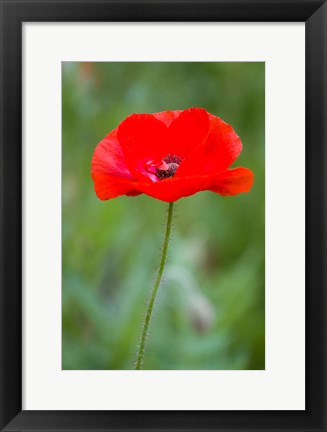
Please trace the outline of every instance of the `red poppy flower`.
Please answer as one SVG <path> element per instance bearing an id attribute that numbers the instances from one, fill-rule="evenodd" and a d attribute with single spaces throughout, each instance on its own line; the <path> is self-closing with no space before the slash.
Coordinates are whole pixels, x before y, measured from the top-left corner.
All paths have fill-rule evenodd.
<path id="1" fill-rule="evenodd" d="M 182 111 L 167 111 L 151 114 L 132 114 L 98 144 L 93 155 L 91 172 L 97 196 L 104 201 L 122 195 L 134 196 L 143 193 L 163 201 L 171 202 L 204 190 L 209 190 L 222 195 L 233 195 L 251 190 L 253 182 L 253 174 L 251 170 L 241 167 L 233 169 L 228 169 L 242 151 L 242 144 L 240 139 L 231 126 L 202 108 L 192 108 Z"/>

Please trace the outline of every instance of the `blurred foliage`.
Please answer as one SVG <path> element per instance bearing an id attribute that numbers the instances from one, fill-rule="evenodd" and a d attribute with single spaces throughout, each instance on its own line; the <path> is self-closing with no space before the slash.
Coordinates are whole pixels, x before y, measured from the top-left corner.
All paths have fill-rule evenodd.
<path id="1" fill-rule="evenodd" d="M 62 369 L 133 369 L 148 298 L 158 264 L 166 214 L 166 204 L 144 195 L 136 197 L 121 197 L 108 201 L 100 201 L 95 195 L 90 174 L 90 162 L 97 143 L 131 113 L 202 107 L 231 124 L 242 139 L 244 150 L 234 165 L 248 167 L 255 172 L 255 182 L 251 193 L 226 198 L 210 192 L 202 192 L 175 203 L 174 227 L 164 279 L 160 287 L 146 348 L 144 369 L 265 369 L 264 227 L 264 108 L 264 63 L 121 63 L 62 63 L 62 128 L 63 208 L 62 231 L 63 240 L 62 337 Z"/>

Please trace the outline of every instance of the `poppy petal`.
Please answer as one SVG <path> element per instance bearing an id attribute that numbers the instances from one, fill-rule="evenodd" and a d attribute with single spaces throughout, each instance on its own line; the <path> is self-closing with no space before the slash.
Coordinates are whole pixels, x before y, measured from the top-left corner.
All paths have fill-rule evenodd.
<path id="1" fill-rule="evenodd" d="M 136 195 L 144 193 L 157 199 L 167 202 L 172 202 L 184 197 L 192 195 L 200 191 L 209 190 L 224 195 L 235 195 L 240 193 L 249 191 L 253 183 L 253 172 L 245 168 L 237 168 L 232 170 L 228 170 L 218 176 L 211 175 L 209 176 L 190 176 L 182 178 L 170 178 L 160 182 L 150 183 L 131 180 L 121 178 L 104 174 L 92 174 L 95 185 L 95 190 L 98 197 L 103 200 L 114 198 L 120 195 Z"/>
<path id="2" fill-rule="evenodd" d="M 248 169 L 240 167 L 232 170 L 228 170 L 220 174 L 219 176 L 215 175 L 189 176 L 181 178 L 174 177 L 157 183 L 143 185 L 139 185 L 139 190 L 157 199 L 168 202 L 172 202 L 184 197 L 192 195 L 200 191 L 210 190 L 221 195 L 235 195 L 243 192 L 247 192 L 251 189 L 253 182 L 253 172 Z"/>
<path id="3" fill-rule="evenodd" d="M 191 195 L 201 190 L 207 189 L 212 179 L 207 176 L 196 176 L 184 179 L 166 179 L 165 181 L 153 183 L 140 182 L 138 181 L 125 179 L 101 173 L 91 174 L 94 182 L 96 195 L 102 200 L 106 200 L 114 198 L 121 195 L 136 195 L 143 193 L 163 201 L 168 202 L 176 201 L 182 197 Z"/>
<path id="4" fill-rule="evenodd" d="M 161 112 L 155 113 L 154 112 L 153 116 L 164 123 L 168 128 L 174 120 L 180 115 L 181 111 L 182 110 L 169 110 Z"/>
<path id="5" fill-rule="evenodd" d="M 190 154 L 194 149 L 200 145 L 208 133 L 210 123 L 209 122 L 209 117 L 207 111 L 201 108 L 192 108 L 182 111 L 180 114 L 171 124 L 168 130 L 168 140 L 167 145 L 168 153 L 183 158 Z"/>
<path id="6" fill-rule="evenodd" d="M 140 183 L 134 180 L 129 180 L 125 178 L 113 176 L 109 174 L 98 172 L 92 172 L 92 178 L 94 182 L 94 189 L 98 198 L 102 200 L 106 200 L 110 199 L 115 198 L 121 195 L 129 195 L 131 196 L 139 194 L 143 192 L 138 191 L 135 186 Z"/>
<path id="7" fill-rule="evenodd" d="M 249 192 L 252 187 L 254 180 L 254 176 L 252 171 L 246 168 L 241 167 L 229 170 L 222 173 L 213 180 L 211 184 L 209 189 L 214 192 L 218 193 L 221 195 L 228 196 L 238 194 L 244 192 Z"/>
<path id="8" fill-rule="evenodd" d="M 133 174 L 141 180 L 144 179 L 144 180 L 148 179 L 144 172 L 144 164 L 150 160 L 160 160 L 167 154 L 167 150 L 165 148 L 167 141 L 167 126 L 161 121 L 151 114 L 133 114 L 125 119 L 118 127 L 118 139 L 122 147 L 128 167 Z"/>
<path id="9" fill-rule="evenodd" d="M 183 197 L 186 197 L 194 194 L 200 191 L 207 189 L 210 183 L 210 178 L 207 176 L 192 176 L 194 177 L 176 178 L 170 178 L 160 182 L 153 183 L 153 185 L 149 185 L 145 188 L 141 187 L 146 194 L 160 200 L 167 202 L 173 202 Z"/>
<path id="10" fill-rule="evenodd" d="M 242 144 L 240 139 L 232 127 L 219 118 L 210 114 L 210 129 L 207 137 L 182 163 L 178 171 L 178 176 L 181 176 L 187 173 L 198 174 L 200 173 L 209 174 L 217 173 L 225 170 L 236 160 L 242 149 Z"/>
<path id="11" fill-rule="evenodd" d="M 132 179 L 133 177 L 128 168 L 125 159 L 124 155 L 119 142 L 117 138 L 117 129 L 115 129 L 104 138 L 97 146 L 95 150 L 92 158 L 91 167 L 91 173 L 103 173 L 118 176 L 125 178 Z"/>

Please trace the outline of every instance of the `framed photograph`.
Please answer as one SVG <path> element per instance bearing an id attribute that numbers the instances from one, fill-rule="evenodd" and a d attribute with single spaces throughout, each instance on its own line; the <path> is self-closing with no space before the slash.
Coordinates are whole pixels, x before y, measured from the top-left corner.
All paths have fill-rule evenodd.
<path id="1" fill-rule="evenodd" d="M 70 0 L 17 1 L 1 0 L 1 390 L 0 431 L 115 431 L 120 430 L 247 431 L 327 431 L 326 306 L 326 2 L 309 0 L 152 1 Z"/>

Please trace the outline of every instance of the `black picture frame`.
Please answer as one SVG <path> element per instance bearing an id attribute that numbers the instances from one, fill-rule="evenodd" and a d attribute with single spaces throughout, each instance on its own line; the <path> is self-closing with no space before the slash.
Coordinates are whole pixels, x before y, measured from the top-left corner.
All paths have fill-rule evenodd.
<path id="1" fill-rule="evenodd" d="M 1 309 L 0 382 L 1 386 L 0 431 L 69 431 L 73 430 L 94 431 L 246 431 L 327 431 L 327 349 L 326 240 L 326 83 L 326 60 L 327 5 L 325 0 L 198 0 L 155 1 L 123 0 L 117 1 L 105 0 L 1 0 L 1 213 L 1 247 L 0 251 Z M 306 234 L 306 411 L 22 411 L 22 59 L 22 22 L 32 22 L 166 21 L 283 22 L 305 22 L 306 75 Z M 296 166 L 292 174 L 296 176 Z"/>

